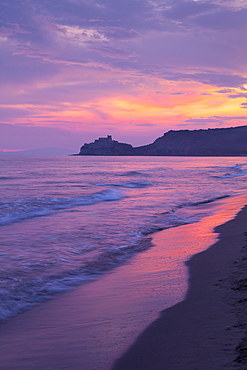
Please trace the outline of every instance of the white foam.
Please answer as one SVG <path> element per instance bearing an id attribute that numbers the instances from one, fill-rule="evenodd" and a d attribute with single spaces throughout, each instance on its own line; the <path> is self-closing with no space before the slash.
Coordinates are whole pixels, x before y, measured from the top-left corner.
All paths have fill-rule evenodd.
<path id="1" fill-rule="evenodd" d="M 109 189 L 104 191 L 90 195 L 81 197 L 69 198 L 32 198 L 20 199 L 13 201 L 4 201 L 0 202 L 0 225 L 3 225 L 11 223 L 16 222 L 35 217 L 47 216 L 54 212 L 59 210 L 72 208 L 78 206 L 82 206 L 91 205 L 102 202 L 109 201 L 115 201 L 120 200 L 124 198 L 124 194 L 120 190 L 116 189 Z"/>
<path id="2" fill-rule="evenodd" d="M 221 175 L 215 176 L 215 177 L 223 179 L 230 178 L 241 177 L 247 175 L 247 170 L 243 170 L 243 171 L 235 173 L 227 173 L 223 175 Z"/>

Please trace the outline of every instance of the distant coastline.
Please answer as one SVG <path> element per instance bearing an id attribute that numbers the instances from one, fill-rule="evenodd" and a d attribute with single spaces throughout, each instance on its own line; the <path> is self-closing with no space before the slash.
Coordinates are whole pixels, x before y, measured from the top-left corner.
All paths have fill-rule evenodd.
<path id="1" fill-rule="evenodd" d="M 0 151 L 0 155 L 21 155 L 25 156 L 44 155 L 48 156 L 59 155 L 70 155 L 74 152 L 70 149 L 62 148 L 57 148 L 50 147 L 46 148 L 40 148 L 24 150 L 12 151 L 5 151 L 7 152 Z"/>
<path id="2" fill-rule="evenodd" d="M 113 140 L 111 135 L 97 139 L 91 143 L 86 143 L 80 148 L 80 152 L 73 155 L 82 156 L 247 156 L 247 126 L 238 126 L 240 127 L 215 129 L 183 130 L 176 131 L 172 130 L 167 132 L 161 137 L 157 138 L 153 143 L 147 145 L 136 147 L 126 143 L 121 143 L 115 140 Z"/>

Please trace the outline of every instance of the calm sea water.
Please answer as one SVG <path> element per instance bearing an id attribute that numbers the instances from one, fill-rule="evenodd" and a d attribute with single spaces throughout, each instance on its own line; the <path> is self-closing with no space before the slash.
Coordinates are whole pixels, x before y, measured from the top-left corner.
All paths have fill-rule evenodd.
<path id="1" fill-rule="evenodd" d="M 0 185 L 0 321 L 4 321 L 22 311 L 71 288 L 79 284 L 84 284 L 94 279 L 99 279 L 105 274 L 131 260 L 134 255 L 152 247 L 152 232 L 199 221 L 215 209 L 212 207 L 203 211 L 202 204 L 242 193 L 246 189 L 247 173 L 246 158 L 196 158 L 174 157 L 59 157 L 38 156 L 32 157 L 1 155 L 0 160 L 1 164 Z"/>

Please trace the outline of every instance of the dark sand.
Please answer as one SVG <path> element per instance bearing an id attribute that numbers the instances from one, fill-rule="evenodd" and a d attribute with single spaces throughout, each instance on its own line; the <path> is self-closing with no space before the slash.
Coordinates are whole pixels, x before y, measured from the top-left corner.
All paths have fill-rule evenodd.
<path id="1" fill-rule="evenodd" d="M 219 241 L 209 249 L 194 256 L 187 263 L 190 272 L 189 289 L 185 300 L 162 312 L 159 319 L 150 325 L 139 337 L 132 347 L 115 363 L 114 370 L 159 370 L 196 370 L 247 369 L 247 340 L 246 336 L 247 318 L 247 245 L 246 241 L 247 235 L 247 205 L 234 219 L 218 227 L 214 230 L 220 234 Z"/>
<path id="2" fill-rule="evenodd" d="M 115 360 L 121 356 L 114 369 L 166 370 L 221 369 L 247 369 L 247 364 L 241 364 L 240 360 L 245 361 L 245 316 L 247 301 L 245 237 L 247 209 L 243 210 L 235 220 L 217 228 L 216 232 L 221 232 L 220 240 L 209 249 L 194 256 L 189 262 L 190 277 L 189 281 L 190 287 L 185 300 L 176 304 L 184 298 L 187 290 L 186 276 L 187 270 L 182 262 L 200 250 L 207 248 L 215 242 L 217 236 L 211 232 L 214 227 L 232 218 L 246 201 L 246 197 L 239 197 L 232 200 L 222 202 L 222 211 L 218 214 L 205 218 L 201 222 L 159 232 L 153 237 L 154 247 L 136 256 L 130 263 L 117 269 L 99 280 L 77 288 L 18 316 L 0 325 L 0 369 L 8 370 L 21 369 L 50 369 L 107 370 L 111 368 Z M 179 270 L 176 276 L 172 260 L 173 249 L 180 252 Z M 163 311 L 159 318 L 159 312 L 175 303 L 175 305 Z"/>

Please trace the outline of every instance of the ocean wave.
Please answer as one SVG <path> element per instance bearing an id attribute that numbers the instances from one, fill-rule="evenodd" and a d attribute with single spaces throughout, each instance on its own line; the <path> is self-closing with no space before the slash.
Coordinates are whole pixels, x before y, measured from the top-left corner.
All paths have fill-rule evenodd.
<path id="1" fill-rule="evenodd" d="M 174 171 L 174 168 L 170 167 L 154 167 L 156 168 L 152 168 L 145 170 L 149 172 L 165 171 L 172 171 L 170 170 Z"/>
<path id="2" fill-rule="evenodd" d="M 50 270 L 46 270 L 46 265 L 47 261 L 41 260 L 35 260 L 28 261 L 23 265 L 28 274 L 25 273 L 21 278 L 17 278 L 14 271 L 12 275 L 8 269 L 8 274 L 0 276 L 0 322 L 5 321 L 21 312 L 31 308 L 46 300 L 53 298 L 58 294 L 72 289 L 74 286 L 84 284 L 96 279 L 125 263 L 136 254 L 152 247 L 152 239 L 148 236 L 159 231 L 197 222 L 209 214 L 204 212 L 198 213 L 187 213 L 183 210 L 188 209 L 192 206 L 196 206 L 209 203 L 229 197 L 229 194 L 178 205 L 169 211 L 156 215 L 149 224 L 144 225 L 137 230 L 131 242 L 107 249 L 98 254 L 94 247 L 90 245 L 70 248 L 65 255 L 59 256 L 59 261 L 64 262 L 63 269 L 56 272 L 56 261 L 51 261 L 54 265 L 54 269 Z M 94 202 L 118 199 L 121 197 L 121 193 L 113 191 L 106 191 L 95 194 L 93 198 L 85 197 L 66 199 L 66 208 L 68 208 L 68 204 L 91 204 Z M 93 252 L 88 259 L 79 261 L 79 264 L 67 265 L 68 259 L 70 255 L 75 256 Z M 36 198 L 36 202 L 41 205 L 45 202 L 52 205 L 52 211 L 57 206 L 61 199 L 54 200 L 53 198 L 46 199 Z M 32 271 L 42 271 L 43 275 L 36 278 L 30 278 Z M 64 208 L 65 205 L 60 203 L 58 206 Z"/>
<path id="3" fill-rule="evenodd" d="M 122 174 L 116 174 L 119 176 L 141 176 L 145 175 L 141 172 L 137 171 L 132 170 L 134 171 L 127 171 Z"/>
<path id="4" fill-rule="evenodd" d="M 173 214 L 168 216 L 159 215 L 154 219 L 152 224 L 142 227 L 133 235 L 133 239 L 130 243 L 113 247 L 98 254 L 83 262 L 81 266 L 64 271 L 51 274 L 48 276 L 27 280 L 28 276 L 32 273 L 32 269 L 45 271 L 45 261 L 32 261 L 26 265 L 25 263 L 25 268 L 30 270 L 30 274 L 24 276 L 27 278 L 9 278 L 11 272 L 8 272 L 8 276 L 0 276 L 0 322 L 3 322 L 19 313 L 36 306 L 46 300 L 51 299 L 60 293 L 66 292 L 75 286 L 87 283 L 98 278 L 125 263 L 135 255 L 152 247 L 152 239 L 147 236 L 158 231 L 183 225 L 195 222 L 195 220 L 187 220 Z M 95 250 L 91 245 L 80 248 L 70 248 L 69 253 L 75 255 L 86 253 Z"/>
<path id="5" fill-rule="evenodd" d="M 189 206 L 196 206 L 210 203 L 223 199 L 230 197 L 230 195 L 221 195 L 223 196 L 219 196 L 211 198 L 196 202 L 192 202 L 187 204 Z"/>
<path id="6" fill-rule="evenodd" d="M 159 225 L 157 221 L 157 225 L 153 225 L 148 227 L 143 228 L 142 233 L 142 235 L 147 236 L 155 233 L 161 231 L 172 228 L 181 226 L 195 222 L 197 222 L 197 220 L 195 221 L 191 221 L 191 222 L 183 220 L 178 217 L 176 218 L 178 219 L 168 220 L 160 220 L 160 217 L 159 220 Z"/>
<path id="7" fill-rule="evenodd" d="M 231 196 L 227 194 L 225 195 L 217 196 L 210 198 L 205 199 L 195 202 L 189 202 L 180 204 L 176 206 L 170 210 L 162 213 L 163 215 L 167 214 L 171 214 L 175 212 L 179 209 L 188 207 L 192 207 L 206 204 L 210 203 L 223 199 L 230 197 Z"/>
<path id="8" fill-rule="evenodd" d="M 243 163 L 241 164 L 237 164 L 233 166 L 220 168 L 223 172 L 223 170 L 228 172 L 222 175 L 216 175 L 212 177 L 223 179 L 230 178 L 241 177 L 247 175 L 247 170 L 243 167 L 246 166 L 247 166 L 247 163 Z M 217 168 L 218 170 L 218 166 L 213 168 Z"/>
<path id="9" fill-rule="evenodd" d="M 22 176 L 15 177 L 13 176 L 0 176 L 0 180 L 4 181 L 5 180 L 22 180 L 27 178 Z"/>
<path id="10" fill-rule="evenodd" d="M 22 220 L 31 218 L 36 217 L 46 216 L 51 214 L 56 211 L 66 209 L 72 208 L 78 206 L 82 206 L 91 205 L 102 202 L 122 200 L 125 196 L 121 191 L 117 189 L 109 189 L 107 190 L 90 195 L 80 197 L 70 198 L 28 198 L 20 199 L 12 201 L 0 201 L 0 225 L 5 225 L 10 223 L 22 221 Z"/>
<path id="11" fill-rule="evenodd" d="M 218 175 L 213 177 L 224 179 L 230 178 L 241 177 L 247 175 L 247 170 L 243 170 L 243 171 L 236 173 L 227 173 L 223 175 Z"/>
<path id="12" fill-rule="evenodd" d="M 7 180 L 14 179 L 12 177 L 4 176 L 0 176 L 0 180 Z"/>
<path id="13" fill-rule="evenodd" d="M 102 253 L 94 260 L 88 261 L 82 266 L 76 269 L 67 271 L 59 274 L 46 277 L 33 279 L 28 281 L 23 279 L 16 278 L 2 277 L 0 279 L 0 322 L 3 322 L 19 313 L 31 308 L 46 300 L 50 299 L 58 294 L 69 290 L 74 286 L 89 282 L 121 265 L 135 254 L 151 247 L 152 243 L 150 238 L 142 238 L 139 242 L 131 245 L 123 245 L 119 247 L 108 250 Z"/>
<path id="14" fill-rule="evenodd" d="M 230 195 L 221 195 L 223 196 L 218 196 L 211 198 L 204 199 L 196 202 L 190 202 L 179 204 L 171 208 L 170 210 L 163 212 L 159 215 L 157 214 L 151 225 L 143 227 L 141 231 L 141 235 L 150 235 L 156 232 L 193 223 L 198 222 L 203 218 L 211 215 L 213 211 L 210 209 L 200 209 L 196 212 L 192 207 L 196 207 L 202 205 L 207 205 L 205 204 L 216 202 L 216 201 L 230 197 Z"/>
<path id="15" fill-rule="evenodd" d="M 97 186 L 110 186 L 115 187 L 132 188 L 144 188 L 152 185 L 152 183 L 147 181 L 141 181 L 139 182 L 134 182 L 115 184 L 104 183 L 94 184 Z"/>

